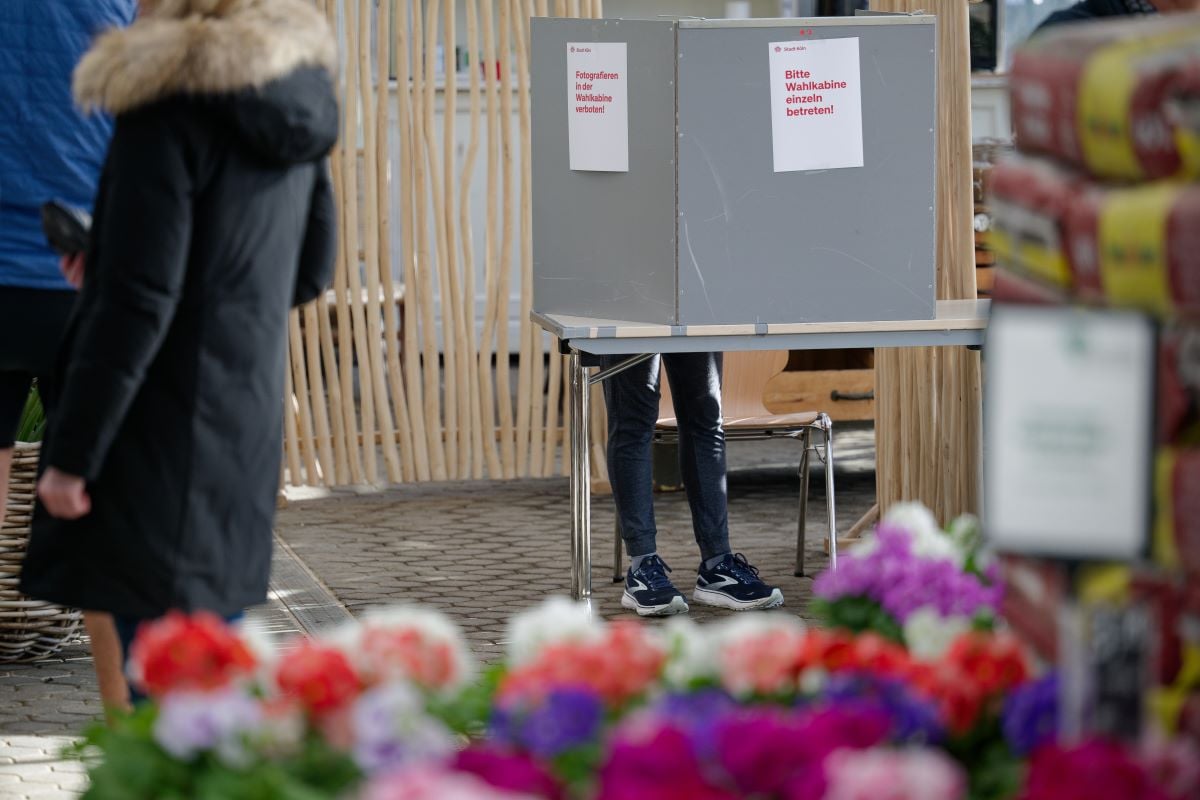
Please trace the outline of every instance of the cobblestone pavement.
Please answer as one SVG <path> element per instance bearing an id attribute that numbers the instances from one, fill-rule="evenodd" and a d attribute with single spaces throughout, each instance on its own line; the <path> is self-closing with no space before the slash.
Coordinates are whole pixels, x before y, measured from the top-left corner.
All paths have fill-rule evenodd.
<path id="1" fill-rule="evenodd" d="M 449 612 L 464 629 L 478 657 L 488 661 L 501 655 L 506 618 L 546 596 L 568 593 L 570 512 L 567 481 L 561 478 L 507 483 L 471 482 L 406 486 L 375 493 L 337 493 L 326 498 L 291 502 L 279 515 L 280 536 L 353 614 L 379 603 L 423 603 Z M 793 443 L 731 443 L 729 489 L 732 545 L 760 568 L 764 579 L 782 587 L 787 603 L 779 613 L 806 614 L 812 579 L 793 577 L 798 453 Z M 873 435 L 869 429 L 840 434 L 837 441 L 837 519 L 843 533 L 874 503 Z M 658 495 L 659 551 L 674 569 L 673 578 L 686 593 L 693 582 L 698 559 L 685 495 L 681 492 Z M 593 498 L 593 582 L 597 608 L 606 618 L 631 613 L 619 608 L 621 587 L 612 583 L 613 511 L 610 497 Z M 824 476 L 819 464 L 813 470 L 808 526 L 807 571 L 814 575 L 828 564 L 822 536 L 826 529 Z M 693 605 L 692 618 L 702 621 L 721 617 L 730 612 Z"/>
<path id="2" fill-rule="evenodd" d="M 550 594 L 567 594 L 570 517 L 566 479 L 501 483 L 459 483 L 400 487 L 377 492 L 337 492 L 323 498 L 294 500 L 278 516 L 279 545 L 274 563 L 271 604 L 251 611 L 249 618 L 281 642 L 297 632 L 310 631 L 379 603 L 423 603 L 446 610 L 463 627 L 478 657 L 489 661 L 501 655 L 507 617 Z M 74 797 L 86 786 L 81 764 L 61 759 L 60 750 L 101 712 L 86 640 L 70 646 L 53 659 L 30 665 L 0 665 L 0 800 L 64 799 Z M 812 579 L 793 577 L 797 488 L 795 443 L 731 443 L 729 490 L 733 545 L 760 567 L 764 578 L 781 586 L 788 602 L 779 612 L 805 616 Z M 844 533 L 874 501 L 873 438 L 870 429 L 842 429 L 837 440 L 837 527 Z M 681 492 L 657 497 L 660 551 L 673 567 L 677 585 L 685 589 L 693 579 L 697 558 L 686 500 Z M 594 584 L 598 611 L 609 617 L 631 613 L 619 609 L 620 587 L 610 582 L 613 535 L 612 499 L 600 496 L 593 499 Z M 827 564 L 822 538 L 826 522 L 823 474 L 819 463 L 813 469 L 808 531 L 807 567 L 813 575 Z M 693 605 L 692 617 L 703 622 L 729 613 Z"/>

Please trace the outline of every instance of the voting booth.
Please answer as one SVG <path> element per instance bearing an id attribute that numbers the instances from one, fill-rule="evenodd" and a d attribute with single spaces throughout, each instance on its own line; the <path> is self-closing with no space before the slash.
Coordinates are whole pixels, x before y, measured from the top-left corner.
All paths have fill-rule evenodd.
<path id="1" fill-rule="evenodd" d="M 572 315 L 678 326 L 932 319 L 935 315 L 935 32 L 933 16 L 888 15 L 851 18 L 714 20 L 531 20 L 532 52 L 533 309 L 536 314 Z"/>

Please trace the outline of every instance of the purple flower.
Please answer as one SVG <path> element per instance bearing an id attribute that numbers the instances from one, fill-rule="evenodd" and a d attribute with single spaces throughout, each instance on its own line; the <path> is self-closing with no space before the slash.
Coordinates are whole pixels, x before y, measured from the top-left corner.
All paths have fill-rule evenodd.
<path id="1" fill-rule="evenodd" d="M 828 704 L 835 707 L 856 709 L 876 715 L 885 715 L 891 721 L 890 740 L 897 743 L 912 744 L 928 744 L 940 742 L 945 734 L 937 707 L 932 703 L 912 692 L 904 682 L 898 679 L 864 673 L 842 673 L 831 676 L 823 689 L 817 704 Z"/>
<path id="2" fill-rule="evenodd" d="M 590 692 L 576 689 L 560 689 L 550 693 L 542 704 L 527 715 L 522 726 L 523 740 L 530 752 L 541 757 L 552 757 L 572 748 L 592 741 L 598 733 L 603 721 L 603 705 L 599 697 Z"/>
<path id="3" fill-rule="evenodd" d="M 708 760 L 718 753 L 717 731 L 718 725 L 724 716 L 736 709 L 737 705 L 730 695 L 720 689 L 711 688 L 695 692 L 667 694 L 656 703 L 650 712 L 665 723 L 686 732 L 692 744 L 693 750 L 701 760 Z"/>
<path id="4" fill-rule="evenodd" d="M 455 743 L 451 734 L 441 723 L 425 714 L 421 696 L 410 685 L 397 683 L 378 686 L 364 693 L 354 704 L 350 719 L 354 738 L 353 755 L 359 766 L 369 774 L 373 774 L 414 764 L 444 759 L 454 752 Z"/>
<path id="5" fill-rule="evenodd" d="M 209 691 L 178 691 L 167 694 L 161 701 L 153 729 L 153 737 L 162 748 L 177 759 L 190 760 L 203 751 L 213 750 L 224 763 L 236 766 L 247 760 L 246 738 L 256 732 L 263 724 L 263 711 L 260 703 L 238 686 Z"/>
<path id="6" fill-rule="evenodd" d="M 920 557 L 912 551 L 910 536 L 905 530 L 882 525 L 876 532 L 876 547 L 864 553 L 847 555 L 841 559 L 837 570 L 826 571 L 813 583 L 816 596 L 831 602 L 847 597 L 865 597 L 875 601 L 902 625 L 914 611 L 926 606 L 934 607 L 944 616 L 963 616 L 971 618 L 983 613 L 997 613 L 1002 591 L 999 583 L 989 583 L 974 574 L 965 571 L 952 560 Z"/>
<path id="7" fill-rule="evenodd" d="M 539 757 L 552 758 L 566 751 L 593 741 L 601 729 L 604 711 L 601 699 L 592 692 L 574 687 L 553 690 L 538 704 L 531 708 L 496 709 L 491 720 L 491 735 L 494 740 L 522 748 Z"/>
<path id="8" fill-rule="evenodd" d="M 1054 739 L 1058 729 L 1058 699 L 1059 685 L 1057 673 L 1051 672 L 1041 679 L 1024 684 L 1013 690 L 1005 700 L 1001 720 L 1004 736 L 1012 750 L 1019 755 L 1026 755 L 1037 749 L 1041 745 Z"/>

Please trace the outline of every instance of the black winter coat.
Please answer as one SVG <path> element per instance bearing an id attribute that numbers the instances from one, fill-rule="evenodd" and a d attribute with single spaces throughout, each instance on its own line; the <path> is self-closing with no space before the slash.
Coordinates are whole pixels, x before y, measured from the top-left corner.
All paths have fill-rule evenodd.
<path id="1" fill-rule="evenodd" d="M 153 14 L 127 29 L 103 36 L 75 73 L 75 91 L 82 104 L 101 106 L 116 114 L 115 131 L 100 186 L 85 281 L 60 361 L 60 395 L 53 409 L 41 463 L 87 479 L 93 511 L 78 521 L 57 520 L 38 508 L 21 582 L 23 592 L 62 604 L 147 619 L 173 609 L 205 609 L 228 615 L 266 599 L 275 501 L 280 479 L 288 309 L 317 296 L 331 279 L 335 252 L 335 214 L 325 157 L 337 138 L 338 110 L 330 75 L 336 51 L 324 19 L 304 0 L 233 0 L 216 16 L 175 19 Z"/>

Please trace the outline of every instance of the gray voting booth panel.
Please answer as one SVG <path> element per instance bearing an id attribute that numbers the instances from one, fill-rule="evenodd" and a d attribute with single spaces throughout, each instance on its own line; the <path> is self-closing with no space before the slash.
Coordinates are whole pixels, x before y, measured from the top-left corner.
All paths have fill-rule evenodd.
<path id="1" fill-rule="evenodd" d="M 565 314 L 681 325 L 925 319 L 935 316 L 934 148 L 935 90 L 934 23 L 930 16 L 850 19 L 702 21 L 533 20 L 533 160 L 534 310 L 544 314 Z M 768 44 L 801 38 L 859 38 L 864 167 L 804 172 L 773 172 Z M 572 172 L 569 168 L 567 42 L 628 42 L 630 165 L 629 173 Z"/>
<path id="2" fill-rule="evenodd" d="M 669 21 L 532 19 L 531 23 L 532 115 L 531 143 L 534 309 L 541 312 L 592 316 L 670 324 L 676 320 L 675 233 L 676 214 L 675 131 L 675 25 Z M 629 171 L 625 173 L 579 172 L 570 170 L 568 127 L 569 123 L 568 42 L 627 42 L 629 85 Z"/>
<path id="3" fill-rule="evenodd" d="M 680 22 L 678 83 L 679 315 L 686 323 L 805 322 L 928 319 L 935 317 L 934 26 L 930 17 L 873 18 L 814 21 L 787 20 Z M 805 172 L 774 172 L 768 72 L 769 43 L 795 40 L 802 26 L 805 40 L 859 38 L 864 167 Z"/>

